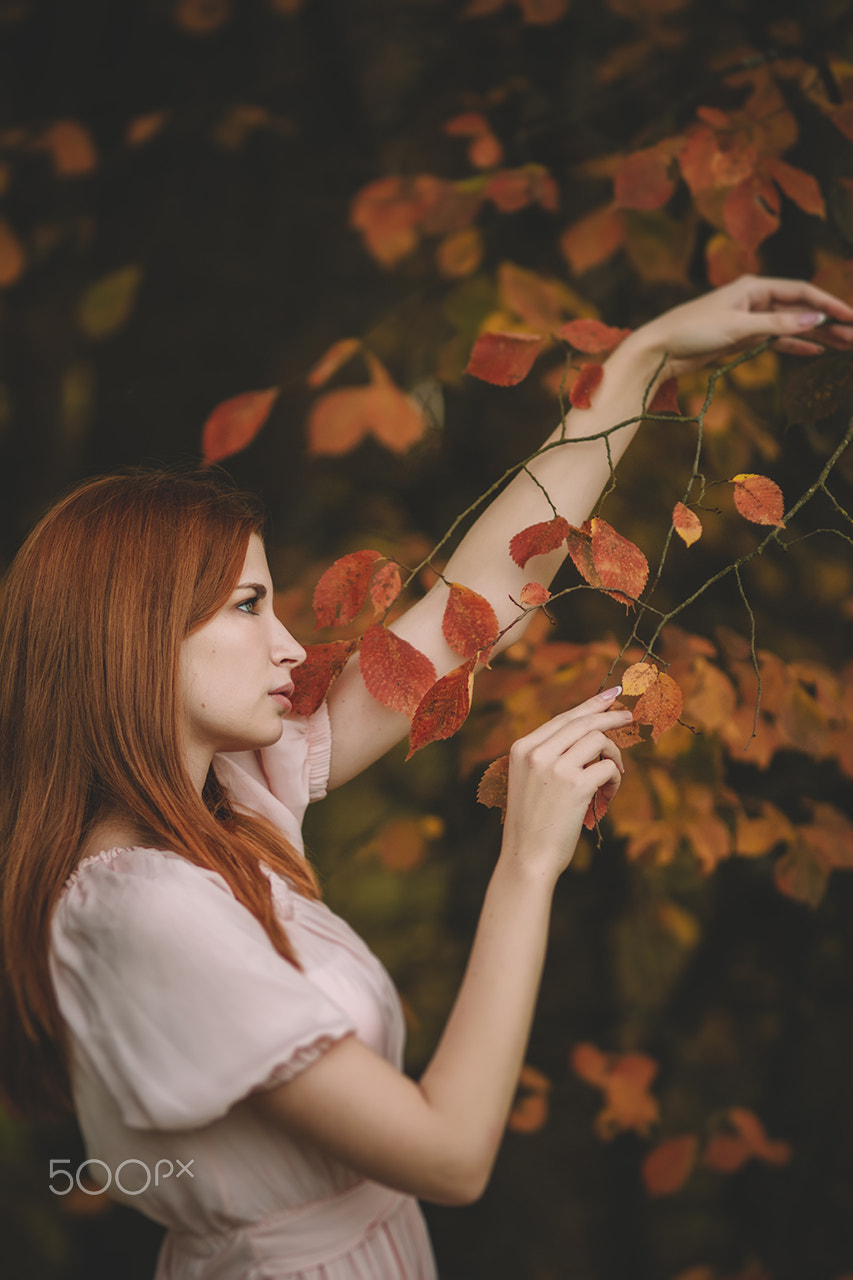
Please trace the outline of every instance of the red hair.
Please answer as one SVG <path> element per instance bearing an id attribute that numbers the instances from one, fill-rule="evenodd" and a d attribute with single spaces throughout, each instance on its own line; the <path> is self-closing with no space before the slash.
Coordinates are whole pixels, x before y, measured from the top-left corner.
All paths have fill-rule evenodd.
<path id="1" fill-rule="evenodd" d="M 275 911 L 261 862 L 286 875 L 304 896 L 319 896 L 312 869 L 269 821 L 233 811 L 211 769 L 201 797 L 188 776 L 178 741 L 178 658 L 183 640 L 223 606 L 238 580 L 250 536 L 263 526 L 258 504 L 209 473 L 182 475 L 161 471 L 136 471 L 86 482 L 49 511 L 18 553 L 7 576 L 0 633 L 0 923 L 3 932 L 0 983 L 0 1082 L 14 1108 L 51 1116 L 70 1106 L 66 1039 L 47 965 L 52 912 L 88 833 L 105 815 L 119 815 L 146 834 L 146 843 L 178 852 L 194 864 L 218 872 L 264 927 L 280 955 L 297 962 Z"/>

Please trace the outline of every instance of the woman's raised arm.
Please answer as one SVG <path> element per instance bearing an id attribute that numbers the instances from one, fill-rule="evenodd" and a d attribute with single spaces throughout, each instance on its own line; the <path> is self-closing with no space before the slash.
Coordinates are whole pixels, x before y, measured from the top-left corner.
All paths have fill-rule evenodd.
<path id="1" fill-rule="evenodd" d="M 561 551 L 537 557 L 522 571 L 508 553 L 509 538 L 527 526 L 554 516 L 546 491 L 558 512 L 575 526 L 584 522 L 635 432 L 643 402 L 664 380 L 775 336 L 777 349 L 792 355 L 817 355 L 826 345 L 849 348 L 853 343 L 853 309 L 823 290 L 801 281 L 746 277 L 668 311 L 628 336 L 606 361 L 605 374 L 588 410 L 571 409 L 562 428 L 558 427 L 545 444 L 567 439 L 576 443 L 547 450 L 517 474 L 473 524 L 446 565 L 444 579 L 461 583 L 489 599 L 503 629 L 520 613 L 514 603 L 526 582 L 538 581 L 547 587 L 565 556 Z M 384 707 L 366 692 L 355 657 L 331 690 L 328 700 L 333 740 L 330 787 L 352 778 L 407 733 L 407 718 Z M 449 588 L 441 581 L 392 625 L 394 631 L 430 657 L 440 677 L 460 662 L 443 638 L 442 621 Z M 608 436 L 609 451 L 604 439 L 586 440 L 622 422 L 629 424 Z M 501 648 L 518 639 L 523 623 L 503 637 Z"/>

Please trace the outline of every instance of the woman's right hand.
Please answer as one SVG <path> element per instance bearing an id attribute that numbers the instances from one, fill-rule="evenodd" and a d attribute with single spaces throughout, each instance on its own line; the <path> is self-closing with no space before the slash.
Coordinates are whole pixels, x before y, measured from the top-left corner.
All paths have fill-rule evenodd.
<path id="1" fill-rule="evenodd" d="M 514 743 L 510 755 L 507 809 L 501 855 L 520 860 L 524 866 L 556 879 L 571 861 L 589 804 L 600 790 L 605 806 L 618 790 L 623 770 L 620 751 L 605 733 L 632 722 L 631 711 L 612 708 L 611 704 L 620 691 L 618 687 L 602 691 L 578 706 L 564 712 Z"/>

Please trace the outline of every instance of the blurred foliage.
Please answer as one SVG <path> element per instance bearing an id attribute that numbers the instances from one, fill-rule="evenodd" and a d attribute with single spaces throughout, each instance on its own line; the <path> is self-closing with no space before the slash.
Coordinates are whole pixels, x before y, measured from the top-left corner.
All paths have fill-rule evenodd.
<path id="1" fill-rule="evenodd" d="M 312 639 L 311 591 L 331 559 L 364 546 L 417 565 L 481 492 L 542 440 L 558 412 L 552 354 L 518 388 L 496 388 L 461 373 L 481 327 L 544 333 L 574 315 L 630 327 L 742 267 L 818 279 L 853 301 L 853 162 L 850 152 L 853 18 L 842 0 L 469 0 L 0 0 L 0 558 L 6 564 L 39 512 L 77 478 L 129 463 L 198 461 L 204 423 L 233 398 L 268 387 L 278 394 L 240 402 L 247 447 L 227 458 L 228 471 L 266 500 L 280 613 L 303 641 Z M 630 780 L 599 843 L 587 836 L 557 895 L 546 975 L 519 1104 L 488 1194 L 466 1211 L 429 1208 L 443 1280 L 804 1280 L 836 1280 L 853 1271 L 853 1111 L 847 1077 L 853 1053 L 853 886 L 849 883 L 851 559 L 838 506 L 850 511 L 853 456 L 842 455 L 830 489 L 802 512 L 786 555 L 775 545 L 743 570 L 745 600 L 731 578 L 698 599 L 666 641 L 683 668 L 700 737 L 679 728 L 632 753 Z M 594 686 L 627 637 L 624 609 L 604 596 L 575 592 L 483 679 L 472 719 L 452 742 L 391 756 L 310 813 L 305 832 L 329 898 L 387 962 L 405 999 L 413 1071 L 426 1059 L 450 1004 L 499 839 L 499 818 L 475 804 L 476 777 L 513 734 Z M 151 1275 L 159 1231 L 83 1192 L 63 1204 L 48 1189 L 51 1157 L 83 1158 L 77 1131 L 2 1121 L 0 1218 L 7 1274 L 52 1280 Z M 709 479 L 770 473 L 791 502 L 805 490 L 845 433 L 850 362 L 833 356 L 807 370 L 766 355 L 727 376 L 705 418 L 703 465 Z M 740 113 L 751 84 L 764 92 L 760 152 L 816 179 L 826 217 L 801 179 L 736 200 L 732 225 L 763 219 L 739 248 L 720 196 L 686 184 L 668 147 L 712 112 Z M 660 545 L 692 464 L 694 437 L 683 424 L 647 423 L 607 503 L 607 520 L 649 552 Z M 331 391 L 392 385 L 422 406 L 423 434 L 399 451 L 384 419 L 337 454 L 317 445 L 316 406 Z M 673 548 L 656 602 L 666 611 L 758 540 L 721 487 L 710 489 L 701 542 Z M 675 1192 L 649 1191 L 649 1153 L 685 1134 L 697 1143 L 663 1152 L 697 1153 Z M 603 1141 L 595 1119 L 627 1079 L 656 1104 L 658 1123 L 616 1106 L 617 1133 Z M 742 646 L 753 622 L 768 684 L 759 737 L 747 752 L 754 698 Z M 720 1150 L 732 1152 L 740 1113 L 760 1117 L 769 1143 L 730 1173 L 720 1172 Z M 352 339 L 327 388 L 308 384 L 320 358 L 340 339 Z M 705 390 L 700 378 L 680 387 L 681 409 L 696 413 Z"/>

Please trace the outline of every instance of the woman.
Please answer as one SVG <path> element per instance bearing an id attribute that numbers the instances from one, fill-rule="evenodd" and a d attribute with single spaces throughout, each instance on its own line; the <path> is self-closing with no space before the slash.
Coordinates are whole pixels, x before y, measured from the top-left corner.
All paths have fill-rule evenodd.
<path id="1" fill-rule="evenodd" d="M 9 573 L 0 641 L 0 724 L 3 935 L 3 1083 L 12 1102 L 23 1109 L 74 1102 L 95 1177 L 168 1229 L 158 1262 L 157 1280 L 427 1278 L 435 1271 L 416 1197 L 456 1205 L 479 1196 L 489 1176 L 518 1080 L 542 965 L 553 888 L 571 858 L 590 799 L 615 794 L 621 773 L 620 753 L 605 734 L 631 720 L 606 690 L 531 733 L 513 747 L 502 843 L 461 989 L 439 1044 L 419 1083 L 401 1073 L 403 1023 L 390 979 L 361 941 L 318 901 L 316 881 L 302 854 L 300 823 L 307 803 L 366 767 L 405 732 L 408 721 L 369 698 L 354 661 L 310 720 L 291 716 L 289 696 L 304 650 L 275 617 L 258 515 L 249 502 L 208 480 L 154 472 L 91 480 L 58 504 L 32 533 Z M 829 346 L 853 342 L 853 309 L 803 282 L 746 279 L 665 314 L 629 337 L 611 357 L 592 409 L 568 416 L 567 436 L 585 438 L 634 416 L 657 382 L 769 335 L 790 354 L 814 354 L 816 325 Z M 636 425 L 602 439 L 547 451 L 509 485 L 462 540 L 444 575 L 489 597 L 503 626 L 515 617 L 514 598 L 537 564 L 546 583 L 560 561 L 556 552 L 519 571 L 505 551 L 511 533 L 553 513 L 542 489 L 573 524 L 584 520 Z M 446 589 L 441 583 L 393 625 L 445 672 L 457 662 L 440 632 Z"/>

